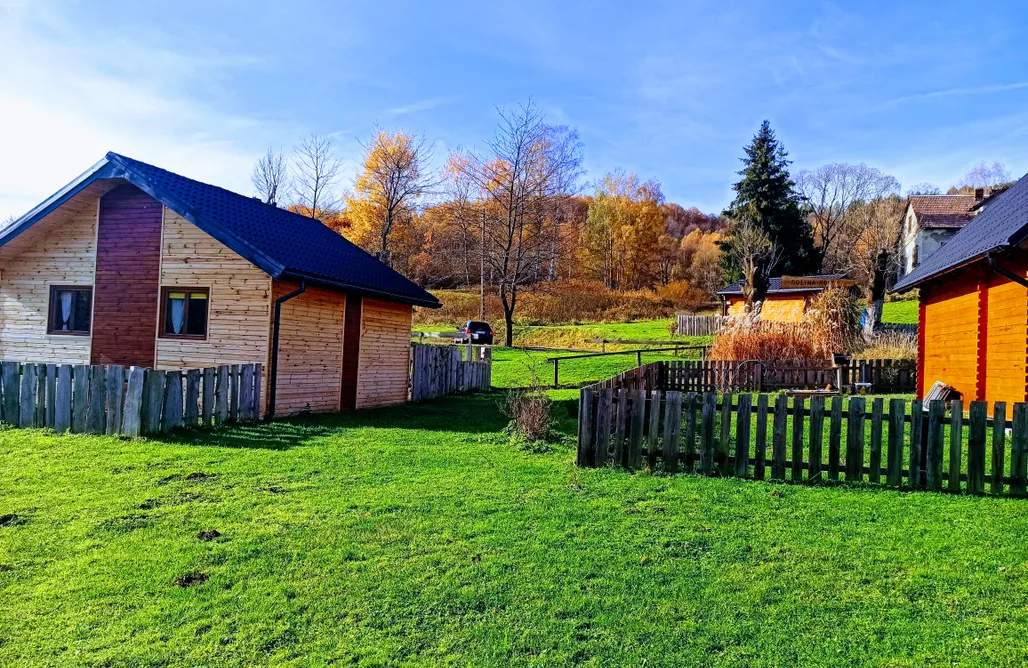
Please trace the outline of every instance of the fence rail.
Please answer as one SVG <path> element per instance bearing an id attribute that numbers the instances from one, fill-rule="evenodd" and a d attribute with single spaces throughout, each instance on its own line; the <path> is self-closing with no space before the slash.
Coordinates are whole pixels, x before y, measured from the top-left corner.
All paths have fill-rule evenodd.
<path id="1" fill-rule="evenodd" d="M 484 346 L 447 346 L 414 344 L 412 348 L 411 399 L 416 402 L 459 392 L 476 391 L 488 391 L 491 387 L 491 348 Z"/>
<path id="2" fill-rule="evenodd" d="M 263 369 L 262 363 L 183 370 L 157 370 L 115 365 L 66 365 L 0 362 L 0 421 L 17 427 L 49 427 L 58 432 L 122 435 L 132 438 L 147 434 L 240 421 L 254 420 L 260 418 Z"/>
<path id="3" fill-rule="evenodd" d="M 806 399 L 777 396 L 772 405 L 769 395 L 716 395 L 640 389 L 584 388 L 580 399 L 578 465 L 585 467 L 612 465 L 633 469 L 661 467 L 670 473 L 695 470 L 702 474 L 809 483 L 826 481 L 871 482 L 894 487 L 980 494 L 988 493 L 1025 496 L 1028 477 L 1028 403 L 1014 403 L 1011 421 L 1007 421 L 1007 404 L 995 402 L 990 420 L 987 402 L 970 402 L 966 419 L 961 401 L 945 402 L 891 399 L 886 412 L 884 399 L 850 397 L 845 411 L 842 397 Z"/>
<path id="4" fill-rule="evenodd" d="M 715 315 L 709 315 L 705 316 L 681 314 L 677 316 L 677 334 L 680 336 L 698 336 L 711 335 L 717 333 L 723 327 L 725 319 L 723 316 Z"/>

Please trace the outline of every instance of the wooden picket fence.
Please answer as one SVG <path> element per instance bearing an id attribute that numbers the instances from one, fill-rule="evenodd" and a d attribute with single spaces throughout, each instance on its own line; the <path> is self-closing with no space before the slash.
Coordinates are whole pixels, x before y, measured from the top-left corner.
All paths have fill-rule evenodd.
<path id="1" fill-rule="evenodd" d="M 677 335 L 682 336 L 702 336 L 716 334 L 723 326 L 726 319 L 722 316 L 716 315 L 708 315 L 707 316 L 678 314 L 677 319 Z"/>
<path id="2" fill-rule="evenodd" d="M 412 344 L 411 400 L 415 402 L 460 392 L 477 391 L 488 391 L 491 387 L 491 348 L 484 346 L 445 346 Z"/>
<path id="3" fill-rule="evenodd" d="M 821 389 L 830 385 L 836 389 L 853 390 L 857 383 L 865 383 L 875 393 L 906 393 L 916 391 L 917 362 L 909 360 L 851 360 L 844 364 L 836 365 L 829 360 L 814 359 L 804 360 L 768 362 L 755 361 L 667 361 L 650 363 L 658 367 L 656 384 L 652 389 L 700 392 L 716 390 L 725 391 L 772 391 L 784 389 Z"/>
<path id="4" fill-rule="evenodd" d="M 633 469 L 649 468 L 674 473 L 682 469 L 703 474 L 810 483 L 837 481 L 881 483 L 885 486 L 980 494 L 999 494 L 1025 495 L 1028 459 L 1028 403 L 1014 403 L 1011 422 L 1007 420 L 1007 404 L 997 401 L 989 418 L 987 402 L 971 402 L 965 417 L 963 402 L 889 400 L 887 412 L 883 398 L 849 397 L 845 410 L 843 397 L 814 397 L 809 400 L 779 396 L 743 394 L 719 396 L 712 392 L 702 394 L 640 389 L 586 388 L 580 391 L 578 465 L 585 467 L 612 465 Z"/>
<path id="5" fill-rule="evenodd" d="M 157 370 L 115 365 L 65 365 L 0 362 L 0 421 L 16 427 L 49 427 L 58 432 L 122 435 L 133 438 L 148 434 L 169 432 L 175 429 L 217 425 L 230 422 L 255 420 L 260 418 L 263 365 L 258 363 L 183 370 Z"/>

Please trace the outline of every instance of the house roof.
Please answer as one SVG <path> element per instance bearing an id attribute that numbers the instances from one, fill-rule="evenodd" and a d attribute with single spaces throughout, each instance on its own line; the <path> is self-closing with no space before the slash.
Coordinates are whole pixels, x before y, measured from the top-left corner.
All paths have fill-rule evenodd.
<path id="1" fill-rule="evenodd" d="M 769 279 L 769 288 L 766 294 L 786 294 L 819 292 L 823 291 L 823 287 L 816 287 L 793 288 L 783 289 L 781 286 L 781 277 L 773 277 Z M 742 287 L 745 280 L 740 280 L 718 291 L 716 294 L 725 296 L 742 295 Z M 805 278 L 828 279 L 840 279 L 845 278 L 845 274 L 817 274 L 803 277 Z"/>
<path id="2" fill-rule="evenodd" d="M 896 284 L 893 291 L 903 291 L 912 288 L 926 280 L 984 257 L 993 252 L 1019 244 L 1028 236 L 1028 177 L 1022 177 L 1018 182 L 996 197 L 993 202 L 942 246 Z"/>
<path id="3" fill-rule="evenodd" d="M 979 201 L 974 195 L 910 195 L 907 200 L 917 216 L 918 223 L 921 228 L 938 228 L 959 229 L 966 225 L 974 216 L 973 210 Z"/>
<path id="4" fill-rule="evenodd" d="M 368 294 L 390 300 L 434 308 L 442 306 L 434 296 L 318 221 L 234 192 L 187 178 L 143 162 L 110 152 L 100 162 L 21 218 L 0 232 L 0 247 L 43 218 L 92 182 L 101 179 L 125 179 L 188 220 L 276 279 L 310 283 Z"/>

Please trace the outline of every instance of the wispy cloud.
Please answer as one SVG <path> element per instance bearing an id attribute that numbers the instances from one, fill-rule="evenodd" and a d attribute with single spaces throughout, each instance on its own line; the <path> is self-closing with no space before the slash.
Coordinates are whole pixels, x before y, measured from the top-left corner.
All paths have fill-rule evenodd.
<path id="1" fill-rule="evenodd" d="M 219 76 L 255 65 L 259 59 L 214 52 L 203 54 L 177 52 L 111 35 L 111 41 L 71 31 L 46 5 L 0 5 L 0 90 L 0 143 L 6 155 L 19 158 L 0 163 L 0 218 L 23 213 L 111 149 L 244 192 L 249 190 L 248 176 L 252 163 L 274 128 L 268 122 L 219 110 L 199 92 Z"/>
<path id="2" fill-rule="evenodd" d="M 459 96 L 447 96 L 421 100 L 386 110 L 385 115 L 392 117 L 397 117 L 409 115 L 432 110 L 454 103 L 459 99 Z"/>
<path id="3" fill-rule="evenodd" d="M 1016 82 L 1007 84 L 999 84 L 965 87 L 954 87 L 899 97 L 888 102 L 893 105 L 914 101 L 963 96 L 974 96 L 1001 93 L 1028 88 L 1028 82 Z"/>

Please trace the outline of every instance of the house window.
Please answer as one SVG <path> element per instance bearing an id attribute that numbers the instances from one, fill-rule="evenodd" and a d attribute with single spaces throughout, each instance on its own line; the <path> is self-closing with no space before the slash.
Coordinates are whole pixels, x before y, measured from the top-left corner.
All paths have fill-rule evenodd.
<path id="1" fill-rule="evenodd" d="M 194 288 L 164 287 L 162 291 L 161 338 L 176 338 L 205 339 L 207 335 L 209 288 Z"/>
<path id="2" fill-rule="evenodd" d="M 48 326 L 47 334 L 72 335 L 87 336 L 90 332 L 92 301 L 92 288 L 79 286 L 50 286 L 50 296 Z"/>

